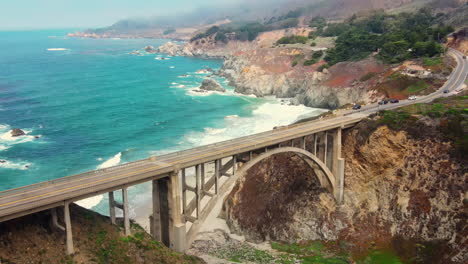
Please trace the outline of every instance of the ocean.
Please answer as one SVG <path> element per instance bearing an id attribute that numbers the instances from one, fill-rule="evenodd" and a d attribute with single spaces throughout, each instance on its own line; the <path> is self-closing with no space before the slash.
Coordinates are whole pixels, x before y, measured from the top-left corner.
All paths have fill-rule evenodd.
<path id="1" fill-rule="evenodd" d="M 156 155 L 190 148 L 269 130 L 276 126 L 289 124 L 301 118 L 320 114 L 324 110 L 308 108 L 304 106 L 290 106 L 274 98 L 257 98 L 234 93 L 233 87 L 229 87 L 225 79 L 214 77 L 227 89 L 226 93 L 198 93 L 194 91 L 208 75 L 196 72 L 207 67 L 217 70 L 222 66 L 222 61 L 183 57 L 171 57 L 160 54 L 147 54 L 142 49 L 148 45 L 157 47 L 168 40 L 138 39 L 78 39 L 65 37 L 70 30 L 43 30 L 37 31 L 0 32 L 0 119 L 0 191 L 133 161 Z M 84 206 L 105 213 L 105 196 L 98 196 L 79 203 Z M 132 188 L 129 192 L 134 204 L 148 196 L 144 189 Z M 14 128 L 19 128 L 27 132 L 26 136 L 12 138 L 9 131 Z M 140 50 L 140 55 L 130 54 L 135 50 Z"/>

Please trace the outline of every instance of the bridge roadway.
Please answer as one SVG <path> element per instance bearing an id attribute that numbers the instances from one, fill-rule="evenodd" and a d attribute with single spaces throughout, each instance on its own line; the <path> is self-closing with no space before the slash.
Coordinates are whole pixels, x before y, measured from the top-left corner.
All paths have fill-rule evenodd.
<path id="1" fill-rule="evenodd" d="M 76 201 L 126 187 L 160 178 L 167 177 L 167 174 L 176 170 L 219 159 L 264 148 L 297 138 L 337 128 L 347 128 L 362 120 L 365 115 L 340 117 L 329 120 L 301 124 L 289 127 L 281 128 L 266 132 L 174 153 L 153 157 L 143 160 L 110 168 L 85 173 L 0 192 L 0 222 L 25 215 L 55 207 L 63 206 L 64 201 Z"/>
<path id="2" fill-rule="evenodd" d="M 450 54 L 455 58 L 458 64 L 443 87 L 434 93 L 414 101 L 405 100 L 398 104 L 391 104 L 383 106 L 369 105 L 360 110 L 361 114 L 355 111 L 349 112 L 342 116 L 327 120 L 310 122 L 257 134 L 170 154 L 153 157 L 143 160 L 106 169 L 94 171 L 0 192 L 0 222 L 47 209 L 62 206 L 67 202 L 72 202 L 137 184 L 165 177 L 171 172 L 206 162 L 256 150 L 301 137 L 338 128 L 344 128 L 349 127 L 360 121 L 368 114 L 416 103 L 429 102 L 436 98 L 444 96 L 443 90 L 453 91 L 464 84 L 468 71 L 467 60 L 463 58 L 463 54 L 454 50 L 449 50 Z"/>

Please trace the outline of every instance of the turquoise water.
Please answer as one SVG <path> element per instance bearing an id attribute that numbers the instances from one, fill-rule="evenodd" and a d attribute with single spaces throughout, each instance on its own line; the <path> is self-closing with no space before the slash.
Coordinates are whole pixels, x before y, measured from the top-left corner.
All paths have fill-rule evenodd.
<path id="1" fill-rule="evenodd" d="M 139 56 L 128 54 L 134 50 L 141 49 L 147 45 L 159 46 L 165 40 L 133 39 L 128 40 L 112 39 L 76 39 L 64 37 L 69 30 L 56 31 L 0 32 L 0 117 L 0 190 L 8 189 L 140 159 L 156 154 L 179 150 L 267 130 L 276 125 L 286 124 L 295 120 L 302 114 L 317 114 L 312 109 L 301 106 L 295 107 L 282 105 L 275 99 L 261 99 L 238 95 L 230 89 L 227 94 L 200 95 L 191 91 L 193 87 L 198 87 L 206 75 L 194 73 L 204 67 L 219 69 L 223 61 L 180 57 L 172 57 L 167 60 L 156 60 L 163 55 L 143 53 Z M 27 137 L 9 138 L 9 131 L 13 128 L 19 128 L 28 132 Z"/>

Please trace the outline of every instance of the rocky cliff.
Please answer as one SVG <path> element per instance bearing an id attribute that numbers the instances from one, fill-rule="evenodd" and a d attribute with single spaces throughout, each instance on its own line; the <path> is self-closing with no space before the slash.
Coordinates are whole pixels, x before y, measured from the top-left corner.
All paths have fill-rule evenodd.
<path id="1" fill-rule="evenodd" d="M 371 72 L 377 75 L 389 68 L 373 58 L 358 62 L 340 63 L 328 69 L 319 72 L 319 68 L 326 63 L 320 59 L 311 65 L 304 64 L 316 52 L 320 52 L 332 46 L 334 41 L 330 38 L 325 38 L 317 40 L 317 46 L 313 47 L 309 45 L 295 45 L 279 46 L 273 45 L 279 38 L 293 34 L 302 35 L 307 35 L 310 29 L 299 28 L 261 33 L 254 42 L 231 41 L 226 44 L 222 43 L 217 43 L 211 39 L 204 39 L 204 43 L 196 42 L 180 45 L 170 42 L 158 48 L 158 52 L 172 55 L 185 56 L 195 56 L 205 58 L 224 58 L 224 65 L 218 74 L 230 80 L 230 85 L 235 87 L 237 93 L 250 94 L 258 96 L 267 96 L 272 95 L 281 98 L 295 98 L 294 102 L 312 107 L 334 109 L 346 104 L 358 102 L 369 102 L 379 97 L 378 92 L 372 89 L 372 85 L 367 82 L 358 82 L 361 77 Z"/>
<path id="2" fill-rule="evenodd" d="M 240 179 L 225 202 L 227 220 L 231 230 L 244 235 L 255 242 L 267 240 L 293 242 L 315 240 L 340 241 L 347 244 L 356 259 L 370 248 L 391 248 L 406 260 L 411 259 L 413 263 L 465 263 L 468 259 L 467 225 L 466 220 L 468 210 L 466 157 L 468 125 L 466 112 L 467 100 L 465 96 L 435 104 L 415 107 L 402 112 L 389 112 L 363 122 L 343 134 L 343 155 L 346 161 L 344 204 L 338 206 L 329 192 L 319 186 L 316 178 L 299 159 L 289 154 L 276 155 L 250 169 L 244 178 Z"/>

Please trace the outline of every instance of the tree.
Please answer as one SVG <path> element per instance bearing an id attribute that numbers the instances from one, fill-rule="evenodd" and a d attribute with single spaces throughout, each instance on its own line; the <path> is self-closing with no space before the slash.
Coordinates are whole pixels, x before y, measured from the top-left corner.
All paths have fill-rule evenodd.
<path id="1" fill-rule="evenodd" d="M 405 60 L 410 57 L 408 56 L 410 55 L 408 50 L 410 45 L 407 41 L 403 40 L 400 41 L 392 42 L 385 43 L 382 48 L 379 54 L 380 57 L 385 61 L 391 63 L 397 63 Z"/>

